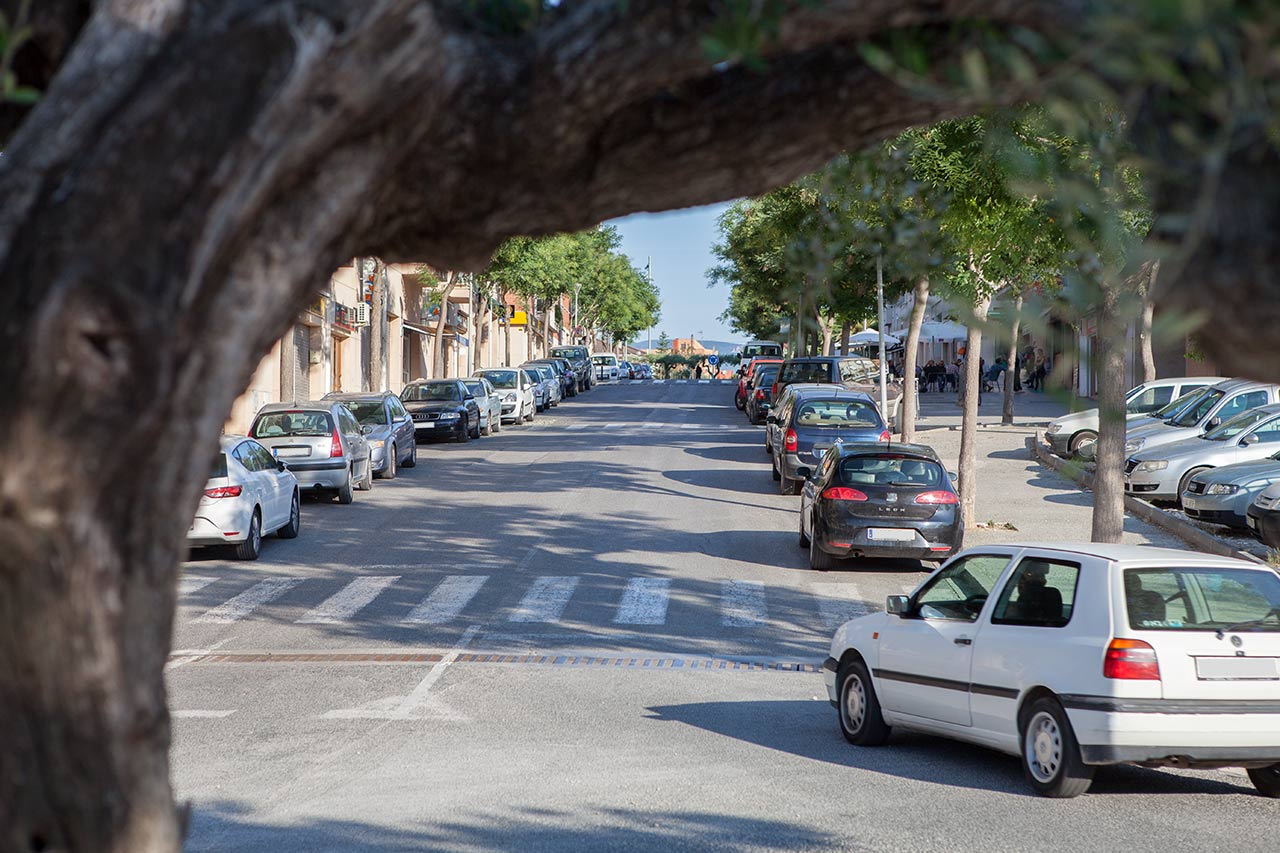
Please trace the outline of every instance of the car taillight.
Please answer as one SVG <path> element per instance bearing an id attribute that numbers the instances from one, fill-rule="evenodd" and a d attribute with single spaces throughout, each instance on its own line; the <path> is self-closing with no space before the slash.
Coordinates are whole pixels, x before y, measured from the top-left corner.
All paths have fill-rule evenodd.
<path id="1" fill-rule="evenodd" d="M 955 493 L 947 491 L 933 491 L 920 494 L 915 498 L 915 503 L 920 504 L 945 505 L 954 505 L 959 503 L 958 498 Z"/>
<path id="2" fill-rule="evenodd" d="M 1105 653 L 1103 675 L 1108 678 L 1134 680 L 1160 680 L 1160 670 L 1155 650 L 1150 644 L 1139 640 L 1115 638 L 1111 641 Z"/>
<path id="3" fill-rule="evenodd" d="M 776 382 L 771 385 L 771 393 L 775 399 L 777 397 L 778 389 L 778 383 Z"/>
<path id="4" fill-rule="evenodd" d="M 343 450 L 339 433 L 335 426 L 332 436 L 329 458 L 338 458 L 343 456 Z"/>
<path id="5" fill-rule="evenodd" d="M 765 396 L 763 390 L 764 389 L 758 389 L 755 394 L 755 398 L 758 400 L 764 400 Z"/>
<path id="6" fill-rule="evenodd" d="M 203 491 L 205 496 L 211 498 L 222 498 L 237 497 L 241 495 L 242 491 L 242 486 L 238 485 L 232 486 L 217 487 Z"/>
<path id="7" fill-rule="evenodd" d="M 795 451 L 797 448 L 797 435 L 794 429 L 788 429 L 784 435 L 784 446 L 786 451 Z"/>
<path id="8" fill-rule="evenodd" d="M 886 429 L 879 434 L 878 441 L 888 443 L 886 442 L 890 442 L 891 438 L 890 432 Z"/>
<path id="9" fill-rule="evenodd" d="M 822 498 L 830 500 L 859 501 L 868 501 L 867 495 L 859 490 L 847 487 L 831 487 L 822 492 Z"/>

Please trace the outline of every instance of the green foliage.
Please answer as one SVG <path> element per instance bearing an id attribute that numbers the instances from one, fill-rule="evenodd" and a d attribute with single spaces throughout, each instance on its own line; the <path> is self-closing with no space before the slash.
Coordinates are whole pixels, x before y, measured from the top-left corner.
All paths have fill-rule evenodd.
<path id="1" fill-rule="evenodd" d="M 32 105 L 40 99 L 40 92 L 34 88 L 21 85 L 12 69 L 14 59 L 18 51 L 32 37 L 32 30 L 28 23 L 30 14 L 31 0 L 21 0 L 13 21 L 9 21 L 4 14 L 0 11 L 0 101 L 21 105 Z"/>

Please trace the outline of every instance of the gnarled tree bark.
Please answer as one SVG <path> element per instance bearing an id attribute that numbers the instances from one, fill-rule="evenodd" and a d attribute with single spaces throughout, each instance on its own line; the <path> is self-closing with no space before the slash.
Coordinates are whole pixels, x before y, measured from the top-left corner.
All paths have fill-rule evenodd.
<path id="1" fill-rule="evenodd" d="M 916 376 L 918 357 L 917 353 L 923 320 L 928 303 L 930 282 L 927 276 L 921 276 L 913 290 L 913 304 L 904 351 L 904 377 L 903 422 L 901 426 L 902 442 L 913 442 L 915 437 L 915 429 L 918 416 L 918 392 Z"/>

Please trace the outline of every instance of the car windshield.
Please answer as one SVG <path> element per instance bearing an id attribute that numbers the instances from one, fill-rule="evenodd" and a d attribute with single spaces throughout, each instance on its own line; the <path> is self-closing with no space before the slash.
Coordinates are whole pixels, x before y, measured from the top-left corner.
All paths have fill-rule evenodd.
<path id="1" fill-rule="evenodd" d="M 847 485 L 878 485 L 925 488 L 941 488 L 947 485 L 947 478 L 941 465 L 933 461 L 916 457 L 870 456 L 852 456 L 841 460 L 839 471 L 841 481 Z"/>
<path id="2" fill-rule="evenodd" d="M 480 397 L 485 396 L 486 394 L 483 383 L 479 381 L 465 381 L 464 384 L 468 390 L 473 396 Z"/>
<path id="3" fill-rule="evenodd" d="M 1152 417 L 1163 419 L 1171 418 L 1185 408 L 1192 405 L 1210 391 L 1209 387 L 1202 387 L 1185 394 L 1158 410 L 1151 413 Z"/>
<path id="4" fill-rule="evenodd" d="M 1232 439 L 1259 422 L 1272 416 L 1272 413 L 1255 410 L 1242 413 L 1207 432 L 1202 438 L 1214 441 L 1222 441 Z"/>
<path id="5" fill-rule="evenodd" d="M 484 375 L 495 388 L 504 389 L 513 389 L 517 387 L 517 382 L 518 376 L 516 371 L 512 370 L 502 370 L 500 371 L 486 372 Z"/>
<path id="6" fill-rule="evenodd" d="M 778 374 L 778 367 L 774 366 L 770 367 L 763 367 L 759 370 L 755 372 L 753 380 L 754 387 L 760 387 L 764 385 L 770 385 L 775 381 Z"/>
<path id="7" fill-rule="evenodd" d="M 787 384 L 798 383 L 827 383 L 831 381 L 831 365 L 826 362 L 794 362 L 783 365 L 779 379 Z"/>
<path id="8" fill-rule="evenodd" d="M 596 365 L 611 365 L 616 364 L 616 359 L 614 356 L 598 355 L 591 358 Z"/>
<path id="9" fill-rule="evenodd" d="M 578 348 L 554 348 L 550 351 L 552 356 L 572 361 L 572 360 L 581 358 L 584 354 Z"/>
<path id="10" fill-rule="evenodd" d="M 781 346 L 774 344 L 749 344 L 743 349 L 742 356 L 745 358 L 751 358 L 757 356 L 776 356 L 781 355 Z"/>
<path id="11" fill-rule="evenodd" d="M 1181 427 L 1196 426 L 1222 398 L 1225 392 L 1211 388 L 1202 398 L 1185 408 L 1169 420 L 1170 425 Z"/>
<path id="12" fill-rule="evenodd" d="M 873 403 L 855 400 L 833 399 L 835 400 L 803 400 L 796 406 L 795 424 L 802 427 L 861 428 L 882 428 L 882 422 Z"/>
<path id="13" fill-rule="evenodd" d="M 1137 630 L 1236 631 L 1280 632 L 1280 577 L 1268 570 L 1163 567 L 1148 569 L 1130 569 L 1123 572 L 1127 611 L 1130 627 Z"/>
<path id="14" fill-rule="evenodd" d="M 281 411 L 260 415 L 254 424 L 249 436 L 256 438 L 270 438 L 287 436 L 306 437 L 322 437 L 331 435 L 334 428 L 328 412 L 311 411 Z"/>
<path id="15" fill-rule="evenodd" d="M 455 382 L 426 383 L 406 387 L 401 397 L 402 401 L 409 402 L 454 401 L 461 399 Z"/>
<path id="16" fill-rule="evenodd" d="M 376 401 L 354 401 L 344 404 L 352 411 L 360 425 L 384 425 L 388 423 L 386 409 L 381 400 Z"/>

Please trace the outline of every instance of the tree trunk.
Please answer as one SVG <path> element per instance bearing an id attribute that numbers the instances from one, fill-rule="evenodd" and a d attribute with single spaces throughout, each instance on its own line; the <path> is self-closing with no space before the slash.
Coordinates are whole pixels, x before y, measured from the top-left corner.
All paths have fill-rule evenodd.
<path id="1" fill-rule="evenodd" d="M 482 341 L 490 341 L 491 329 L 490 323 L 491 315 L 489 308 L 488 289 L 487 282 L 481 291 L 477 291 L 473 313 L 475 320 L 472 344 L 472 369 L 473 373 L 483 369 L 482 348 Z"/>
<path id="2" fill-rule="evenodd" d="M 829 318 L 824 317 L 819 313 L 815 313 L 816 320 L 821 334 L 821 351 L 822 355 L 829 356 L 834 355 L 833 350 L 835 326 L 835 321 Z"/>
<path id="3" fill-rule="evenodd" d="M 1099 387 L 1099 434 L 1096 446 L 1096 469 L 1093 480 L 1092 542 L 1119 543 L 1123 535 L 1124 515 L 1123 465 L 1126 434 L 1125 397 L 1127 391 L 1124 366 L 1126 321 L 1119 309 L 1121 298 L 1116 281 L 1105 281 L 1100 286 L 1101 305 L 1097 313 L 1100 380 Z"/>
<path id="4" fill-rule="evenodd" d="M 986 296 L 974 305 L 973 313 L 974 321 L 969 324 L 964 366 L 966 374 L 962 377 L 963 389 L 963 410 L 959 467 L 959 480 L 962 514 L 966 527 L 972 527 L 976 522 L 977 465 L 976 460 L 976 435 L 978 411 L 980 374 L 980 356 L 982 340 L 982 324 L 986 320 L 992 297 Z"/>
<path id="5" fill-rule="evenodd" d="M 370 368 L 371 382 L 369 390 L 377 392 L 388 389 L 388 370 L 386 346 L 387 295 L 386 266 L 381 258 L 375 258 L 370 309 Z"/>
<path id="6" fill-rule="evenodd" d="M 1014 308 L 1009 342 L 1006 359 L 1007 365 L 1004 375 L 1004 381 L 1002 411 L 1002 424 L 1014 424 L 1014 396 L 1016 361 L 1021 314 L 1025 298 L 1020 294 L 1014 299 Z"/>
<path id="7" fill-rule="evenodd" d="M 1154 310 L 1154 295 L 1160 268 L 1160 260 L 1149 261 L 1149 274 L 1145 276 L 1140 288 L 1141 306 L 1141 315 L 1138 333 L 1140 354 L 1142 367 L 1142 382 L 1151 382 L 1157 378 L 1153 349 L 1152 333 Z"/>
<path id="8" fill-rule="evenodd" d="M 544 307 L 544 325 L 542 353 L 542 357 L 546 358 L 550 357 L 551 342 L 552 320 L 553 303 L 549 301 Z"/>
<path id="9" fill-rule="evenodd" d="M 841 327 L 840 342 L 840 355 L 848 355 L 851 335 L 851 323 L 844 322 Z"/>
<path id="10" fill-rule="evenodd" d="M 438 284 L 439 294 L 439 311 L 433 335 L 433 378 L 446 378 L 446 360 L 444 352 L 444 330 L 447 319 L 448 298 L 451 291 L 455 274 L 452 270 L 444 274 L 444 279 Z"/>
<path id="11" fill-rule="evenodd" d="M 903 442 L 913 442 L 915 438 L 915 429 L 918 416 L 918 390 L 916 380 L 916 373 L 918 360 L 917 353 L 923 320 L 927 306 L 930 284 L 927 276 L 921 276 L 914 289 L 914 301 L 904 348 L 904 391 L 901 432 Z M 845 326 L 846 338 L 849 326 Z"/>

